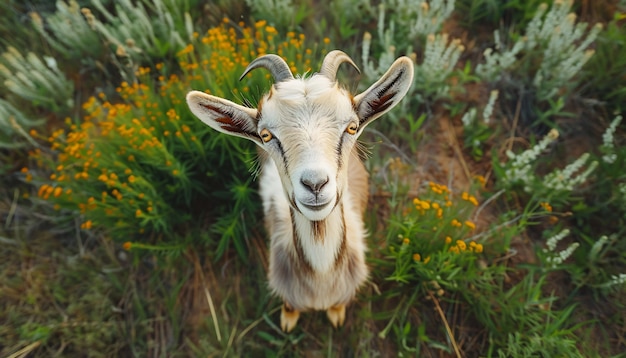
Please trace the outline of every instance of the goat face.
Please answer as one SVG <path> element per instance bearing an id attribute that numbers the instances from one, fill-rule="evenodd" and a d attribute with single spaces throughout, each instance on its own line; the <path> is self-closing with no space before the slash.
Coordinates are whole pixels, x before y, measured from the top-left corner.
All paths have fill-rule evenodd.
<path id="1" fill-rule="evenodd" d="M 282 184 L 288 199 L 295 208 L 310 220 L 315 221 L 323 220 L 337 204 L 343 192 L 347 178 L 346 165 L 357 135 L 358 119 L 352 105 L 351 95 L 323 75 L 317 74 L 308 79 L 296 79 L 278 83 L 262 101 L 258 126 L 263 148 L 270 154 L 281 174 Z"/>
<path id="2" fill-rule="evenodd" d="M 293 209 L 301 213 L 311 221 L 321 221 L 330 214 L 341 198 L 348 181 L 346 164 L 358 137 L 369 123 L 391 109 L 406 94 L 413 78 L 413 62 L 406 57 L 399 58 L 379 80 L 364 92 L 354 97 L 337 85 L 336 73 L 340 63 L 347 62 L 357 68 L 350 58 L 341 51 L 332 51 L 325 58 L 320 72 L 308 78 L 294 78 L 284 60 L 275 55 L 265 55 L 252 62 L 241 77 L 257 67 L 269 68 L 276 82 L 260 101 L 257 109 L 246 108 L 224 99 L 196 91 L 187 94 L 187 102 L 192 112 L 205 123 L 218 131 L 252 140 L 269 153 L 281 174 L 282 186 Z"/>

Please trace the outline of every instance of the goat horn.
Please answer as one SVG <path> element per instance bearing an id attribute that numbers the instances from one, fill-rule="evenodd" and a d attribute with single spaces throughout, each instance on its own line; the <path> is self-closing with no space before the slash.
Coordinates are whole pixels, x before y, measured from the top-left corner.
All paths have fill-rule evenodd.
<path id="1" fill-rule="evenodd" d="M 336 75 L 339 67 L 342 63 L 346 62 L 353 66 L 356 70 L 356 71 L 360 73 L 360 71 L 358 67 L 349 56 L 342 51 L 338 50 L 333 50 L 326 55 L 324 59 L 319 73 L 329 78 L 332 82 L 336 81 Z"/>
<path id="2" fill-rule="evenodd" d="M 239 79 L 240 81 L 251 71 L 257 68 L 265 68 L 269 70 L 275 82 L 281 82 L 286 80 L 295 79 L 288 65 L 280 56 L 273 54 L 268 54 L 257 58 L 250 63 L 247 67 L 244 72 Z"/>

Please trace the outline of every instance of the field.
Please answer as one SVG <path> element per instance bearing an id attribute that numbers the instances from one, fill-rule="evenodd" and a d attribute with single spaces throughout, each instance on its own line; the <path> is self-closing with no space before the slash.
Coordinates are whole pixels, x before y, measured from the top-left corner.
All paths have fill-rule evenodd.
<path id="1" fill-rule="evenodd" d="M 0 190 L 0 357 L 194 357 L 205 356 L 626 357 L 626 125 L 622 119 L 626 95 L 626 3 L 622 0 L 556 0 L 504 1 L 482 0 L 336 0 L 325 2 L 306 0 L 122 0 L 33 0 L 22 2 L 8 0 L 0 6 Z M 376 81 L 397 57 L 407 55 L 414 61 L 415 81 L 399 106 L 368 127 L 359 139 L 367 153 L 365 163 L 371 177 L 367 215 L 369 280 L 348 308 L 345 326 L 335 330 L 322 312 L 304 312 L 295 330 L 286 334 L 280 330 L 280 301 L 267 289 L 268 247 L 257 189 L 257 152 L 253 143 L 213 131 L 190 113 L 184 97 L 191 90 L 199 90 L 253 107 L 273 83 L 268 73 L 259 69 L 239 81 L 246 66 L 258 56 L 272 52 L 283 57 L 294 72 L 307 76 L 318 71 L 325 53 L 340 48 L 358 64 L 361 73 L 342 65 L 338 82 L 356 95 Z"/>

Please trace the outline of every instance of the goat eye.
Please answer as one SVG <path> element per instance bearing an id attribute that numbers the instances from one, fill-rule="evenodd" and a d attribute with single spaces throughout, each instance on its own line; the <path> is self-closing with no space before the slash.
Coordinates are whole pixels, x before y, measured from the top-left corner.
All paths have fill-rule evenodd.
<path id="1" fill-rule="evenodd" d="M 351 122 L 346 129 L 346 131 L 347 133 L 352 135 L 356 134 L 356 133 L 358 129 L 358 124 L 355 122 Z"/>
<path id="2" fill-rule="evenodd" d="M 260 132 L 260 136 L 263 142 L 266 143 L 270 141 L 273 137 L 270 131 L 266 129 L 262 129 Z"/>

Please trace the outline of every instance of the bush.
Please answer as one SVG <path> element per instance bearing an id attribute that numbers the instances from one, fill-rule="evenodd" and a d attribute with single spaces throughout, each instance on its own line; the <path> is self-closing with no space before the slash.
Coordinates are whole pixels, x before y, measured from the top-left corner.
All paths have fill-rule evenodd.
<path id="1" fill-rule="evenodd" d="M 251 60 L 267 51 L 286 55 L 294 71 L 309 69 L 314 59 L 311 50 L 304 47 L 304 37 L 291 33 L 281 42 L 274 28 L 260 22 L 253 28 L 244 27 L 238 35 L 235 27 L 226 24 L 213 28 L 178 53 L 178 64 L 183 70 L 182 75 L 168 74 L 172 70 L 162 64 L 138 70 L 136 83 L 123 82 L 116 90 L 122 100 L 116 103 L 108 100 L 104 94 L 92 97 L 83 105 L 85 115 L 75 121 L 67 119 L 68 130 L 58 129 L 47 139 L 53 152 L 34 150 L 31 155 L 41 169 L 24 170 L 26 179 L 38 184 L 38 197 L 51 203 L 56 210 L 66 210 L 71 215 L 77 214 L 82 220 L 81 228 L 86 230 L 103 229 L 119 242 L 127 242 L 126 247 L 171 249 L 178 248 L 175 234 L 190 224 L 207 223 L 198 225 L 213 233 L 210 239 L 219 241 L 218 253 L 224 253 L 231 241 L 239 253 L 244 256 L 246 235 L 256 220 L 252 214 L 257 208 L 249 170 L 256 156 L 251 143 L 218 134 L 197 120 L 188 110 L 184 98 L 188 90 L 206 88 L 211 94 L 228 97 L 231 93 L 248 103 L 254 103 L 251 89 L 262 91 L 268 84 L 266 76 L 260 71 L 240 82 L 236 80 Z"/>

